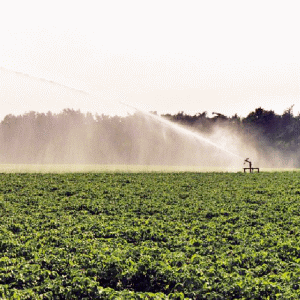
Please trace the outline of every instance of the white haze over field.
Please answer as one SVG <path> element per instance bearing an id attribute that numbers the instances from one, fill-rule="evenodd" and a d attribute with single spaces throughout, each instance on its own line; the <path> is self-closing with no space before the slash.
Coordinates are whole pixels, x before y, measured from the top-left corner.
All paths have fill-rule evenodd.
<path id="1" fill-rule="evenodd" d="M 117 145 L 123 142 L 119 135 L 108 139 L 110 127 L 108 126 L 100 137 L 101 143 L 106 144 L 102 161 L 123 164 L 156 165 L 167 165 L 188 166 L 195 165 L 203 168 L 216 167 L 221 167 L 225 170 L 238 169 L 244 157 L 251 153 L 251 160 L 255 159 L 262 167 L 278 167 L 293 168 L 296 163 L 296 155 L 287 159 L 284 154 L 274 150 L 266 145 L 265 149 L 257 150 L 253 140 L 232 127 L 215 125 L 212 132 L 204 135 L 190 128 L 179 125 L 127 103 L 120 102 L 121 106 L 127 107 L 127 116 L 133 115 L 132 124 L 124 131 L 132 137 L 133 146 L 128 153 L 120 153 Z M 57 141 L 49 140 L 45 150 L 38 153 L 32 152 L 30 160 L 36 164 L 62 163 L 85 164 L 93 162 L 96 158 L 86 156 L 89 146 L 81 142 L 82 134 L 82 128 L 75 122 L 67 134 L 64 142 L 65 156 L 61 156 L 61 149 L 57 148 Z M 40 85 L 49 85 L 60 90 L 65 90 L 71 93 L 86 97 L 99 97 L 89 90 L 82 90 L 41 77 L 37 77 L 23 72 L 17 72 L 2 68 L 2 71 L 26 81 L 30 82 L 34 81 Z M 33 124 L 29 125 L 29 131 L 33 131 L 32 135 L 27 135 L 23 141 L 19 138 L 16 151 L 19 151 L 18 143 L 25 144 L 34 139 L 35 133 Z M 92 128 L 84 134 L 92 137 L 94 129 Z M 36 147 L 41 148 L 46 146 L 38 143 Z M 55 128 L 47 132 L 52 136 Z M 20 156 L 17 161 L 24 163 Z M 9 152 L 15 152 L 10 147 Z M 21 127 L 16 131 L 21 132 Z M 2 162 L 6 162 L 4 156 Z M 136 113 L 140 115 L 138 119 Z M 136 134 L 140 130 L 144 131 Z M 59 139 L 56 135 L 55 139 Z"/>
<path id="2" fill-rule="evenodd" d="M 1 104 L 0 121 L 8 114 L 19 115 L 32 111 L 58 113 L 67 108 L 98 114 L 118 115 L 125 116 L 136 111 L 119 102 L 129 103 L 145 113 L 156 110 L 159 114 L 183 112 L 194 114 L 206 111 L 210 117 L 213 111 L 229 116 L 236 114 L 244 118 L 258 106 L 279 113 L 294 105 L 294 115 L 300 112 L 300 50 L 297 36 L 300 23 L 298 12 L 298 1 L 255 1 L 247 2 L 238 0 L 186 1 L 139 1 L 135 0 L 121 1 L 57 1 L 13 1 L 2 3 L 0 25 L 1 46 L 0 51 L 0 98 Z M 198 151 L 193 140 L 189 146 L 185 139 L 189 138 L 189 134 L 177 128 L 185 142 L 186 146 L 177 150 L 182 159 L 178 164 L 189 162 L 189 157 L 199 156 L 199 164 L 211 165 L 240 166 L 246 157 L 250 157 L 255 165 L 293 167 L 295 159 L 269 149 L 267 144 L 263 149 L 255 149 L 247 142 L 249 138 L 223 128 L 217 128 L 204 144 L 216 143 L 205 150 L 209 159 L 204 164 L 203 151 Z M 147 150 L 138 144 L 141 164 L 147 163 Z M 167 142 L 160 145 L 167 152 Z M 149 126 L 156 121 L 149 118 Z M 53 158 L 56 153 L 47 153 Z M 162 127 L 173 126 L 162 123 Z M 162 132 L 157 131 L 158 138 Z"/>

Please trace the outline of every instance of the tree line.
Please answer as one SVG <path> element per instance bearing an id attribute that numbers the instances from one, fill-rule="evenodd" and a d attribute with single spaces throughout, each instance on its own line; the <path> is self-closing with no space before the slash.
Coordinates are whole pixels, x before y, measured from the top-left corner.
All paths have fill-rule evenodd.
<path id="1" fill-rule="evenodd" d="M 40 113 L 32 111 L 18 116 L 10 114 L 5 117 L 0 124 L 0 163 L 45 163 L 49 164 L 60 163 L 109 164 L 163 164 L 167 165 L 194 164 L 202 163 L 200 155 L 194 155 L 197 149 L 203 147 L 203 152 L 207 151 L 207 146 L 191 141 L 191 145 L 187 146 L 188 140 L 175 130 L 156 121 L 138 112 L 132 115 L 120 116 L 94 115 L 90 113 L 83 113 L 79 110 L 65 109 L 59 113 Z M 183 112 L 161 115 L 166 119 L 198 132 L 205 137 L 209 137 L 218 128 L 225 129 L 229 132 L 239 133 L 244 142 L 256 147 L 260 151 L 270 148 L 280 151 L 287 156 L 297 154 L 300 143 L 300 115 L 294 116 L 292 106 L 281 115 L 274 113 L 274 111 L 257 108 L 246 117 L 242 118 L 236 115 L 230 117 L 215 112 L 211 118 L 204 112 L 193 115 L 189 115 Z"/>
<path id="2" fill-rule="evenodd" d="M 215 116 L 211 118 L 207 117 L 207 112 L 199 113 L 193 116 L 188 115 L 183 112 L 180 112 L 174 115 L 169 114 L 165 115 L 169 120 L 194 127 L 201 132 L 209 132 L 217 125 L 225 126 L 237 129 L 248 135 L 249 139 L 255 139 L 258 145 L 268 144 L 276 149 L 293 152 L 297 151 L 300 144 L 300 115 L 294 116 L 293 111 L 293 106 L 287 109 L 286 109 L 282 115 L 277 114 L 272 110 L 266 110 L 260 107 L 249 113 L 247 117 L 243 118 L 239 117 L 236 113 L 232 118 L 219 113 L 213 113 Z"/>

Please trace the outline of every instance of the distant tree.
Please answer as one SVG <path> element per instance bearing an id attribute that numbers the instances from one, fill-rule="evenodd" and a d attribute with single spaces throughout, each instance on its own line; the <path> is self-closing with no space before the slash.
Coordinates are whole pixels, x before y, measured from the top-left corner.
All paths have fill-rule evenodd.
<path id="1" fill-rule="evenodd" d="M 261 133 L 270 140 L 272 140 L 276 136 L 276 132 L 278 128 L 280 117 L 280 116 L 275 114 L 274 111 L 270 110 L 265 110 L 260 107 L 260 108 L 255 109 L 255 111 L 250 113 L 243 121 L 243 123 L 249 126 L 249 125 L 255 128 L 256 129 L 260 130 Z"/>
<path id="2" fill-rule="evenodd" d="M 215 112 L 211 113 L 214 115 L 216 115 L 212 118 L 219 121 L 220 120 L 228 120 L 228 117 L 223 114 Z"/>

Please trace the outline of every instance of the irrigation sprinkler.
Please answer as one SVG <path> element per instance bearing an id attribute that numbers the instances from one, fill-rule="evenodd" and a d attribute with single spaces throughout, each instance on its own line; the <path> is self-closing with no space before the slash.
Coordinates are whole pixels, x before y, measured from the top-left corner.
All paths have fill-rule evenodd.
<path id="1" fill-rule="evenodd" d="M 244 162 L 244 164 L 247 163 L 249 163 L 249 167 L 248 168 L 246 167 L 242 168 L 244 169 L 244 172 L 245 174 L 248 169 L 250 173 L 253 173 L 254 170 L 257 170 L 257 173 L 259 173 L 259 168 L 253 168 L 252 166 L 252 162 L 248 159 L 250 158 L 246 158 Z"/>

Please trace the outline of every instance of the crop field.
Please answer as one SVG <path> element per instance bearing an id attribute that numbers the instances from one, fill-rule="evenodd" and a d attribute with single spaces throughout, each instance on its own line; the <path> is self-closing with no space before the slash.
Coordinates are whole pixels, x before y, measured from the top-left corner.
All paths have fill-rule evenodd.
<path id="1" fill-rule="evenodd" d="M 257 174 L 229 173 L 194 173 L 190 172 L 164 173 L 108 173 L 0 173 L 0 299 L 7 299 L 299 299 L 300 291 L 300 172 L 264 172 Z"/>

